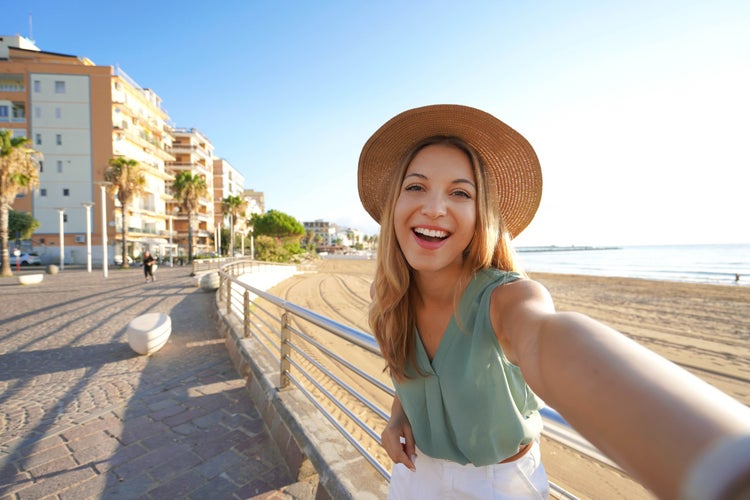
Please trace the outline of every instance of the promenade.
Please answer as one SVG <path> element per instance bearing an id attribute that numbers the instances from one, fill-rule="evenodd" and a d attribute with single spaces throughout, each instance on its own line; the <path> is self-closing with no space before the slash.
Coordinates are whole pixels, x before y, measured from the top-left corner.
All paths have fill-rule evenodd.
<path id="1" fill-rule="evenodd" d="M 56 275 L 45 275 L 41 285 L 20 286 L 15 278 L 0 278 L 0 499 L 75 498 L 308 498 L 315 495 L 308 483 L 295 483 L 234 366 L 216 326 L 213 294 L 198 289 L 189 267 L 159 268 L 156 282 L 145 283 L 141 267 L 128 270 L 111 268 L 105 280 L 101 270 L 67 269 Z M 148 312 L 164 312 L 172 318 L 172 333 L 168 344 L 149 357 L 136 355 L 127 345 L 126 326 L 135 317 Z"/>

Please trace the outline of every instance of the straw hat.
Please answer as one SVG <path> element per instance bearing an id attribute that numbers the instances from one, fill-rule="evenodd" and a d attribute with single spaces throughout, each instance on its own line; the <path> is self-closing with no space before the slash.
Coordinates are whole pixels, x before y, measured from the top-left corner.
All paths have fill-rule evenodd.
<path id="1" fill-rule="evenodd" d="M 377 130 L 364 145 L 359 159 L 358 182 L 360 199 L 367 212 L 379 223 L 387 199 L 391 181 L 405 157 L 417 143 L 432 136 L 456 136 L 473 147 L 484 164 L 488 178 L 488 189 L 496 188 L 495 196 L 500 207 L 500 215 L 512 238 L 516 236 L 532 221 L 541 200 L 542 178 L 539 161 L 529 142 L 516 131 L 490 114 L 474 108 L 458 105 L 433 105 L 408 110 L 394 117 Z"/>

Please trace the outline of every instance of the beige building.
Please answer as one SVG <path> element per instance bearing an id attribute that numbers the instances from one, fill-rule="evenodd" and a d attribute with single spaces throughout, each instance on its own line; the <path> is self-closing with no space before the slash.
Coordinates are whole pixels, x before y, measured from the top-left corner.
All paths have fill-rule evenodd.
<path id="1" fill-rule="evenodd" d="M 263 192 L 255 191 L 250 189 L 246 189 L 243 193 L 243 198 L 247 201 L 248 205 L 248 215 L 252 217 L 252 214 L 261 214 L 265 213 L 265 207 L 264 194 Z"/>
<path id="2" fill-rule="evenodd" d="M 200 199 L 197 213 L 193 214 L 194 255 L 207 255 L 214 251 L 215 210 L 214 203 L 215 196 L 214 185 L 214 146 L 205 135 L 195 128 L 176 128 L 171 131 L 174 138 L 171 150 L 175 160 L 168 162 L 168 170 L 174 177 L 183 171 L 187 171 L 204 179 L 208 188 L 206 197 Z M 187 255 L 188 241 L 188 214 L 180 208 L 178 202 L 172 201 L 167 208 L 167 212 L 173 215 L 174 221 L 175 238 L 178 242 L 180 255 Z M 171 190 L 171 182 L 167 182 L 167 188 Z"/>
<path id="3" fill-rule="evenodd" d="M 165 168 L 165 162 L 175 159 L 169 152 L 173 142 L 167 114 L 161 107 L 161 99 L 152 91 L 141 87 L 120 69 L 110 66 L 98 66 L 86 58 L 42 51 L 31 41 L 19 36 L 0 36 L 0 128 L 12 130 L 14 135 L 30 137 L 32 147 L 43 153 L 39 189 L 16 200 L 13 209 L 30 212 L 41 224 L 29 245 L 42 256 L 43 263 L 59 262 L 60 246 L 64 242 L 65 263 L 86 263 L 86 204 L 94 202 L 90 213 L 92 252 L 92 261 L 102 263 L 102 235 L 106 230 L 110 264 L 121 247 L 122 208 L 107 194 L 102 204 L 101 185 L 110 158 L 121 155 L 137 160 L 144 168 L 147 183 L 145 193 L 135 199 L 130 209 L 129 255 L 138 256 L 145 248 L 164 255 L 168 244 L 167 203 L 170 199 L 166 185 L 172 178 Z M 102 214 L 106 217 L 106 224 L 102 224 Z"/>

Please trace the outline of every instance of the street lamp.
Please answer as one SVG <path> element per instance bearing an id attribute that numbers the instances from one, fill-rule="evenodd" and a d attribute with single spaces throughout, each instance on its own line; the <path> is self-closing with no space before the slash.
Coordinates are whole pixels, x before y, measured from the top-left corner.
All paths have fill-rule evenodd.
<path id="1" fill-rule="evenodd" d="M 111 182 L 103 181 L 96 182 L 100 185 L 101 191 L 102 235 L 102 256 L 103 274 L 106 279 L 108 276 L 108 253 L 107 249 L 108 247 L 106 205 L 106 188 L 112 184 Z"/>
<path id="2" fill-rule="evenodd" d="M 250 252 L 251 260 L 255 260 L 254 255 L 254 226 L 250 225 L 252 226 L 249 226 L 250 236 L 251 237 L 250 242 L 251 243 Z"/>
<path id="3" fill-rule="evenodd" d="M 169 216 L 169 249 L 170 247 L 169 262 L 170 268 L 173 267 L 173 250 L 174 252 L 173 245 L 173 216 L 171 213 Z"/>
<path id="4" fill-rule="evenodd" d="M 64 212 L 65 208 L 58 208 L 59 218 L 59 223 L 60 253 L 60 270 L 64 270 Z"/>
<path id="5" fill-rule="evenodd" d="M 82 204 L 86 210 L 86 232 L 87 254 L 87 272 L 92 272 L 92 262 L 91 239 L 91 223 L 90 210 L 93 205 L 93 202 L 83 202 Z"/>

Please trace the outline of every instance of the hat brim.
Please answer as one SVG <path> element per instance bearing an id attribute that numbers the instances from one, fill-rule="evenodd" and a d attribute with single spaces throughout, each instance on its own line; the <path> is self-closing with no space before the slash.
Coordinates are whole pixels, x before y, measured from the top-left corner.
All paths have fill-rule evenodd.
<path id="1" fill-rule="evenodd" d="M 364 145 L 359 159 L 358 186 L 361 201 L 366 211 L 379 223 L 387 199 L 391 181 L 405 157 L 420 141 L 435 136 L 452 136 L 460 138 L 474 148 L 494 182 L 488 182 L 488 188 L 494 187 L 501 218 L 511 237 L 515 237 L 525 229 L 533 218 L 540 204 L 542 191 L 542 175 L 538 157 L 529 143 L 522 135 L 492 115 L 472 107 L 457 105 L 432 105 L 408 110 L 392 118 L 377 130 Z"/>

